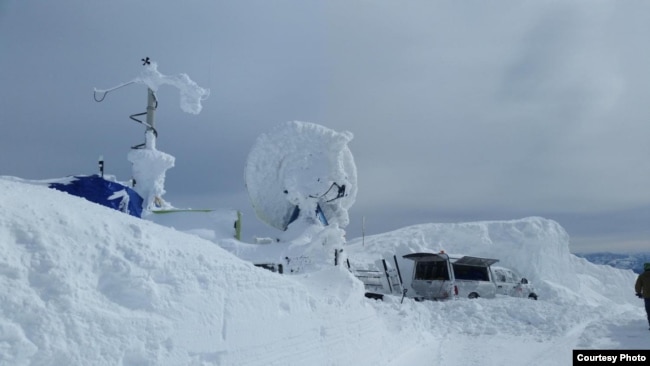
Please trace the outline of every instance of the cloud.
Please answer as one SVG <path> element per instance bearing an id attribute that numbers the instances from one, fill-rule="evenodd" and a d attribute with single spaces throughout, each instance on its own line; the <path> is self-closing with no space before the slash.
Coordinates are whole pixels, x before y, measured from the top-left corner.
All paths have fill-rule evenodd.
<path id="1" fill-rule="evenodd" d="M 301 120 L 322 124 L 337 131 L 351 130 L 356 138 L 349 144 L 359 172 L 359 193 L 350 218 L 356 227 L 362 215 L 382 217 L 373 230 L 425 221 L 507 218 L 512 215 L 563 214 L 561 225 L 570 226 L 580 215 L 626 213 L 634 223 L 631 208 L 650 204 L 650 171 L 646 169 L 650 148 L 647 110 L 650 52 L 643 47 L 650 25 L 643 16 L 650 5 L 626 3 L 532 2 L 465 3 L 459 2 L 299 2 L 232 1 L 202 2 L 117 1 L 98 3 L 41 4 L 38 8 L 14 1 L 3 4 L 0 41 L 10 51 L 0 53 L 0 76 L 5 82 L 0 90 L 1 173 L 35 179 L 94 172 L 98 155 L 106 157 L 108 171 L 125 180 L 131 176 L 126 154 L 130 146 L 142 142 L 143 128 L 127 119 L 129 114 L 145 111 L 146 90 L 126 87 L 99 104 L 92 101 L 92 88 L 110 86 L 140 73 L 140 58 L 150 56 L 166 74 L 185 73 L 212 93 L 198 116 L 187 116 L 178 107 L 176 92 L 161 90 L 157 114 L 158 148 L 176 157 L 177 166 L 168 171 L 169 202 L 183 206 L 177 192 L 248 208 L 243 183 L 243 166 L 256 137 L 282 121 Z M 628 229 L 647 236 L 638 226 Z"/>

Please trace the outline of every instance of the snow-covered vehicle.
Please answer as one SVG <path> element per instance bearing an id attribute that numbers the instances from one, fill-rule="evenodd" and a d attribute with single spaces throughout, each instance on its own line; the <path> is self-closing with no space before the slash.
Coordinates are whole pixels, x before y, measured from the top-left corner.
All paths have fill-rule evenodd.
<path id="1" fill-rule="evenodd" d="M 407 292 L 403 286 L 401 274 L 399 270 L 399 265 L 396 256 L 393 256 L 394 269 L 388 263 L 385 259 L 378 260 L 373 264 L 362 266 L 356 265 L 352 268 L 349 258 L 346 262 L 348 268 L 354 276 L 358 278 L 364 285 L 366 292 L 365 297 L 373 299 L 383 300 L 385 295 L 395 295 L 402 296 L 402 301 Z"/>
<path id="2" fill-rule="evenodd" d="M 497 293 L 499 294 L 517 297 L 522 297 L 537 300 L 538 296 L 534 287 L 527 279 L 522 277 L 515 271 L 509 268 L 494 266 L 492 269 L 497 288 Z"/>
<path id="3" fill-rule="evenodd" d="M 498 261 L 497 259 L 483 258 L 467 256 L 457 257 L 451 257 L 443 252 L 439 253 L 411 253 L 402 257 L 414 261 L 413 274 L 411 285 L 416 294 L 416 298 L 431 300 L 441 300 L 455 298 L 476 298 L 480 297 L 495 298 L 497 291 L 497 286 L 491 273 L 490 266 Z"/>

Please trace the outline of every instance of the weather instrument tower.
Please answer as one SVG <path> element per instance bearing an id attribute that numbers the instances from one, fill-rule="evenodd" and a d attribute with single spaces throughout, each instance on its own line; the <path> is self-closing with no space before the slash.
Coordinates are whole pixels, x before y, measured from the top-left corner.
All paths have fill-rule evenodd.
<path id="1" fill-rule="evenodd" d="M 133 176 L 132 187 L 143 199 L 143 211 L 150 212 L 159 209 L 167 209 L 172 207 L 161 198 L 165 192 L 164 183 L 166 171 L 174 165 L 175 160 L 173 156 L 157 150 L 156 141 L 158 133 L 155 127 L 155 113 L 158 103 L 156 92 L 161 85 L 170 85 L 179 89 L 181 96 L 181 107 L 186 113 L 199 114 L 202 108 L 201 102 L 209 96 L 209 90 L 200 87 L 185 74 L 173 76 L 162 75 L 157 69 L 157 64 L 148 57 L 141 59 L 144 69 L 140 76 L 130 81 L 109 89 L 103 90 L 94 89 L 94 97 L 97 102 L 103 101 L 108 93 L 134 83 L 147 85 L 147 107 L 145 112 L 131 115 L 131 119 L 145 126 L 145 143 L 133 146 L 127 157 L 132 164 L 132 172 Z M 144 121 L 137 117 L 146 116 Z"/>

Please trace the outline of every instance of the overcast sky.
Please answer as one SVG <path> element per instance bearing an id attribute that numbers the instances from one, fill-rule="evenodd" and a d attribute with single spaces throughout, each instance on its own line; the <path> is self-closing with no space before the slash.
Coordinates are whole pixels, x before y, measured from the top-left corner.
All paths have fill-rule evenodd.
<path id="1" fill-rule="evenodd" d="M 30 179 L 42 179 L 97 172 L 97 156 L 104 155 L 107 172 L 125 181 L 130 178 L 130 165 L 126 158 L 130 146 L 143 142 L 143 129 L 127 117 L 146 110 L 146 89 L 136 84 L 111 93 L 101 104 L 93 101 L 93 88 L 105 89 L 139 76 L 145 55 L 158 62 L 159 71 L 170 76 L 183 72 L 212 92 L 199 115 L 185 114 L 179 107 L 177 89 L 161 87 L 156 121 L 159 132 L 158 149 L 176 157 L 176 166 L 167 172 L 166 199 L 177 207 L 235 208 L 244 211 L 244 239 L 273 232 L 254 217 L 244 184 L 244 164 L 257 136 L 288 120 L 302 120 L 355 134 L 350 146 L 358 169 L 359 190 L 347 236 L 360 237 L 363 216 L 370 235 L 418 223 L 514 219 L 537 215 L 558 221 L 570 234 L 572 252 L 650 250 L 650 42 L 650 2 L 641 1 L 322 1 L 288 0 L 176 1 L 0 0 L 0 174 Z"/>

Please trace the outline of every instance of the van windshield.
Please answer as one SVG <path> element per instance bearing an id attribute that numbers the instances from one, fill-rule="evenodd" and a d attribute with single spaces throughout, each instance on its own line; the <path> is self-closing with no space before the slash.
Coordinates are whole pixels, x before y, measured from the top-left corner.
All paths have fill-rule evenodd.
<path id="1" fill-rule="evenodd" d="M 464 280 L 485 281 L 489 281 L 488 268 L 486 267 L 473 266 L 457 264 L 452 264 L 454 275 L 457 280 Z"/>
<path id="2" fill-rule="evenodd" d="M 425 280 L 429 281 L 434 280 L 449 280 L 449 273 L 446 261 L 417 261 L 415 271 L 414 280 Z"/>

